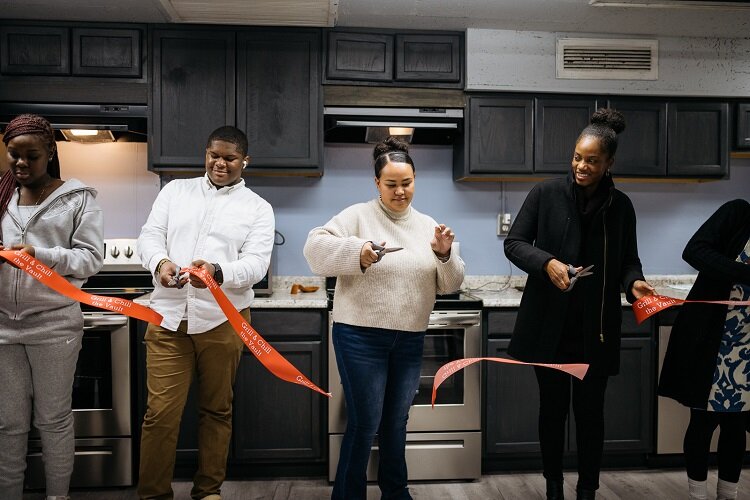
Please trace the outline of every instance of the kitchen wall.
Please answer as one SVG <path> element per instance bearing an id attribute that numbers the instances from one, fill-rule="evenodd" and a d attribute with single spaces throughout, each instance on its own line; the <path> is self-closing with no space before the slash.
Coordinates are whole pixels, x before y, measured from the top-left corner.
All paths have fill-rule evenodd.
<path id="1" fill-rule="evenodd" d="M 479 275 L 524 274 L 506 260 L 502 250 L 503 238 L 496 236 L 496 216 L 503 210 L 516 215 L 532 184 L 523 182 L 457 183 L 452 180 L 452 148 L 443 146 L 413 146 L 410 152 L 418 168 L 414 204 L 415 208 L 455 228 L 468 274 Z M 249 177 L 246 182 L 273 205 L 278 229 L 286 239 L 286 244 L 277 247 L 276 275 L 312 275 L 301 252 L 309 229 L 324 223 L 345 206 L 377 197 L 370 160 L 372 148 L 367 145 L 326 145 L 325 150 L 325 174 L 321 179 Z M 681 258 L 681 249 L 699 225 L 724 201 L 735 198 L 750 199 L 750 159 L 732 159 L 730 180 L 700 183 L 650 183 L 618 182 L 618 187 L 630 196 L 638 216 L 638 236 L 640 252 L 646 274 L 689 274 L 694 272 Z M 159 176 L 147 171 L 147 146 L 143 143 L 123 143 L 92 145 L 59 143 L 63 178 L 75 177 L 97 188 L 99 195 L 97 199 L 105 213 L 105 238 L 137 237 L 159 189 Z M 4 148 L 0 142 L 0 155 L 5 159 Z"/>
<path id="2" fill-rule="evenodd" d="M 160 187 L 159 177 L 147 170 L 147 143 L 127 143 L 85 144 L 65 142 L 59 142 L 58 147 L 62 178 L 66 179 L 74 177 L 88 185 L 95 187 L 98 192 L 97 201 L 103 209 L 105 222 L 104 238 L 133 238 L 137 237 L 143 224 L 146 220 Z"/>
<path id="3" fill-rule="evenodd" d="M 594 35 L 484 29 L 468 29 L 466 35 L 467 59 L 467 90 L 531 91 L 684 96 L 720 96 L 743 97 L 750 96 L 750 38 L 637 37 L 617 35 Z M 658 40 L 658 80 L 577 80 L 556 78 L 556 39 L 565 37 L 586 38 L 646 38 Z"/>
<path id="4" fill-rule="evenodd" d="M 416 189 L 413 203 L 416 208 L 455 229 L 469 275 L 489 275 L 524 274 L 505 259 L 502 248 L 503 238 L 496 236 L 496 218 L 505 198 L 505 211 L 516 215 L 532 184 L 528 183 L 457 183 L 452 180 L 452 148 L 439 146 L 413 146 L 410 152 L 417 166 Z M 343 208 L 353 203 L 369 200 L 377 196 L 371 164 L 371 147 L 366 145 L 327 145 L 325 149 L 325 175 L 320 179 L 297 179 L 249 178 L 248 183 L 274 206 L 278 228 L 286 238 L 286 245 L 277 248 L 277 273 L 287 275 L 311 275 L 301 251 L 309 229 L 324 223 Z M 701 183 L 634 183 L 618 182 L 618 187 L 630 196 L 638 215 L 638 236 L 640 252 L 646 274 L 687 274 L 695 272 L 680 258 L 684 245 L 701 223 L 724 201 L 740 197 L 750 199 L 750 160 L 732 160 L 730 180 Z"/>

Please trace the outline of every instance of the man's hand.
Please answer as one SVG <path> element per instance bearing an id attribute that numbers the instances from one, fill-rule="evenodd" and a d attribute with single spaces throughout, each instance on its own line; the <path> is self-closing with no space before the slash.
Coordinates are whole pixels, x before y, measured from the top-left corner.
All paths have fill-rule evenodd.
<path id="1" fill-rule="evenodd" d="M 209 276 L 213 277 L 215 272 L 215 268 L 213 264 L 201 259 L 199 259 L 192 262 L 191 265 L 198 268 L 204 269 Z M 190 285 L 196 288 L 207 288 L 206 284 L 198 277 L 190 273 L 188 278 Z"/>
<path id="2" fill-rule="evenodd" d="M 161 266 L 157 277 L 158 281 L 163 287 L 174 288 L 182 288 L 188 281 L 187 277 L 179 277 L 179 272 L 180 268 L 174 263 L 170 261 L 165 261 Z"/>

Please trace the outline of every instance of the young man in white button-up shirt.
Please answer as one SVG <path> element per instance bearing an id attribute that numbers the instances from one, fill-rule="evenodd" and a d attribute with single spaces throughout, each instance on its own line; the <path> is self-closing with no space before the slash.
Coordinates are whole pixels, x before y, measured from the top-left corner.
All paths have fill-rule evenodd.
<path id="1" fill-rule="evenodd" d="M 218 500 L 225 473 L 228 449 L 232 431 L 232 386 L 244 344 L 234 331 L 206 286 L 198 277 L 179 273 L 180 267 L 195 266 L 203 268 L 215 279 L 234 306 L 249 321 L 249 307 L 253 299 L 252 285 L 262 279 L 268 270 L 274 241 L 274 217 L 271 205 L 244 185 L 242 171 L 249 163 L 247 137 L 238 128 L 226 126 L 215 130 L 209 137 L 205 156 L 206 176 L 199 178 L 174 180 L 165 186 L 158 196 L 138 239 L 137 251 L 143 265 L 155 275 L 155 287 L 149 306 L 164 317 L 161 327 L 150 324 L 146 333 L 148 403 L 142 430 L 138 495 L 144 499 L 172 499 L 171 485 L 180 420 L 194 371 L 198 381 L 199 431 L 199 465 L 191 495 L 195 499 Z"/>

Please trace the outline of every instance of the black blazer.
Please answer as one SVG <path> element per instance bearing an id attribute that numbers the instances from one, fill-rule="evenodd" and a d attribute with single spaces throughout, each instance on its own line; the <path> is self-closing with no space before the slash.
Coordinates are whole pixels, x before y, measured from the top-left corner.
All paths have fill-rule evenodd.
<path id="1" fill-rule="evenodd" d="M 661 373 L 658 391 L 660 395 L 672 398 L 688 407 L 706 408 L 727 313 L 727 306 L 714 304 L 686 304 L 681 306 L 673 326 Z M 741 199 L 736 199 L 721 206 L 698 230 L 688 242 L 683 253 L 683 259 L 699 272 L 687 300 L 727 300 L 734 284 L 739 283 L 750 285 L 750 265 L 735 261 L 750 237 L 750 203 Z"/>
<path id="2" fill-rule="evenodd" d="M 561 362 L 556 356 L 569 304 L 569 296 L 553 285 L 544 269 L 546 262 L 553 258 L 575 266 L 594 265 L 592 276 L 581 279 L 575 286 L 586 296 L 580 324 L 584 340 L 582 362 L 590 363 L 589 373 L 616 374 L 619 370 L 620 333 L 621 327 L 621 285 L 625 289 L 630 303 L 635 300 L 630 291 L 635 280 L 644 279 L 637 249 L 635 212 L 629 198 L 612 185 L 608 198 L 600 210 L 595 214 L 589 230 L 587 248 L 581 248 L 582 224 L 575 200 L 574 180 L 569 174 L 566 178 L 553 179 L 536 184 L 529 193 L 504 244 L 505 253 L 509 260 L 529 275 L 527 281 L 509 350 L 511 356 L 523 361 L 552 363 Z"/>

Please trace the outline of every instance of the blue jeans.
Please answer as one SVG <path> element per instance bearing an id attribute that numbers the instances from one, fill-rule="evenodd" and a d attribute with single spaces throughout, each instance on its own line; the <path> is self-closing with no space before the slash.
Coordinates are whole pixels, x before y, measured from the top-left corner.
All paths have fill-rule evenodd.
<path id="1" fill-rule="evenodd" d="M 366 500 L 366 472 L 371 448 L 376 432 L 378 436 L 379 456 L 378 483 L 384 499 L 411 499 L 407 486 L 407 470 L 405 456 L 406 428 L 409 409 L 418 390 L 424 342 L 424 333 L 361 327 L 334 322 L 332 333 L 332 340 L 345 396 L 347 412 L 347 426 L 342 443 L 336 477 L 331 498 L 337 500 Z"/>

